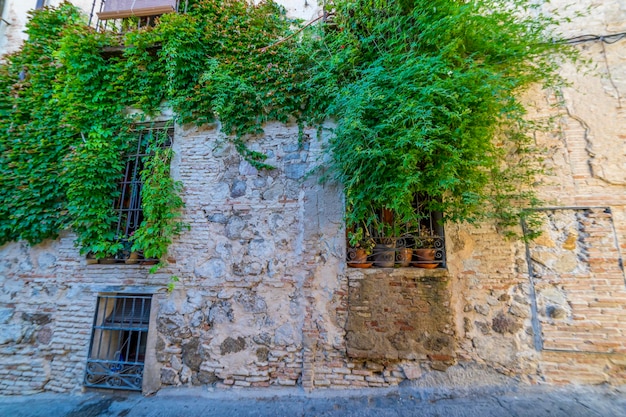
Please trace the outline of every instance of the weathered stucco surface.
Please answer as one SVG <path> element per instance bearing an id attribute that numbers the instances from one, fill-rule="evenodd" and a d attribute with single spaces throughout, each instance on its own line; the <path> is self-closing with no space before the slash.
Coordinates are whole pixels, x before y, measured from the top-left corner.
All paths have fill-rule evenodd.
<path id="1" fill-rule="evenodd" d="M 275 385 L 300 385 L 307 389 L 387 386 L 410 380 L 417 384 L 480 384 L 489 381 L 520 381 L 532 383 L 626 383 L 626 291 L 623 262 L 626 245 L 626 135 L 621 131 L 625 123 L 626 68 L 625 39 L 612 44 L 588 42 L 575 46 L 596 65 L 585 72 L 564 64 L 562 72 L 573 84 L 558 91 L 530 91 L 526 97 L 537 107 L 529 117 L 555 119 L 553 130 L 535 135 L 548 169 L 538 188 L 546 203 L 542 237 L 530 243 L 506 239 L 491 225 L 446 225 L 446 269 L 433 271 L 411 268 L 361 270 L 346 267 L 342 196 L 340 186 L 317 181 L 324 172 L 324 143 L 310 130 L 299 145 L 296 125 L 268 124 L 265 134 L 249 141 L 253 148 L 265 152 L 275 170 L 258 171 L 242 159 L 219 131 L 219 125 L 176 126 L 172 174 L 184 183 L 185 217 L 191 228 L 170 247 L 169 266 L 151 276 L 146 265 L 88 265 L 76 250 L 70 233 L 31 248 L 21 241 L 0 246 L 0 393 L 15 394 L 49 390 L 63 392 L 81 389 L 97 294 L 114 293 L 151 293 L 154 297 L 144 389 L 149 393 L 164 385 L 266 386 Z M 626 1 L 584 2 L 575 4 L 580 8 L 591 7 L 590 14 L 562 28 L 569 38 L 585 34 L 609 35 L 626 31 Z M 164 289 L 173 273 L 182 279 L 170 295 Z"/>

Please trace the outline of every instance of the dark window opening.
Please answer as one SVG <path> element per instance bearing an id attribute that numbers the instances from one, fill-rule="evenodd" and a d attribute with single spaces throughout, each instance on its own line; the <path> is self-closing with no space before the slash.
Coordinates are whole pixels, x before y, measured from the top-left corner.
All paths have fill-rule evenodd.
<path id="1" fill-rule="evenodd" d="M 130 390 L 141 390 L 143 377 L 151 303 L 151 295 L 140 294 L 130 295 L 118 295 L 98 296 L 84 380 L 84 386 L 91 387 Z"/>
<path id="2" fill-rule="evenodd" d="M 357 227 L 347 230 L 347 262 L 349 266 L 359 268 L 380 267 L 407 267 L 432 268 L 445 267 L 445 240 L 442 216 L 440 212 L 426 210 L 428 197 L 415 195 L 413 206 L 418 219 L 410 223 L 402 223 L 393 211 L 386 209 L 380 209 L 373 213 L 374 221 L 367 226 Z"/>
<path id="3" fill-rule="evenodd" d="M 46 4 L 46 0 L 37 0 L 35 8 L 38 9 L 39 9 L 43 8 Z"/>
<path id="4" fill-rule="evenodd" d="M 133 142 L 129 144 L 129 151 L 124 157 L 126 161 L 124 170 L 121 174 L 121 179 L 118 185 L 119 194 L 114 203 L 114 210 L 117 215 L 117 221 L 114 225 L 115 238 L 123 244 L 123 249 L 113 257 L 96 260 L 88 256 L 90 263 L 122 263 L 133 264 L 141 262 L 155 262 L 156 260 L 145 259 L 141 252 L 132 251 L 132 236 L 141 225 L 144 217 L 143 213 L 141 193 L 143 185 L 142 174 L 146 158 L 150 156 L 156 147 L 167 148 L 171 146 L 173 139 L 174 129 L 165 127 L 161 125 L 143 126 L 137 129 L 137 135 Z"/>

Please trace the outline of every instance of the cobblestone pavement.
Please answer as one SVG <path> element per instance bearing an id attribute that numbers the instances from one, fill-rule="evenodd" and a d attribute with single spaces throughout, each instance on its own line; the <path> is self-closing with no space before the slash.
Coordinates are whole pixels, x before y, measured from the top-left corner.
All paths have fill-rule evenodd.
<path id="1" fill-rule="evenodd" d="M 0 396 L 0 417 L 92 417 L 101 416 L 114 417 L 227 416 L 238 417 L 255 416 L 288 417 L 303 416 L 348 416 L 397 417 L 401 416 L 448 417 L 544 417 L 626 417 L 626 387 L 572 387 L 560 388 L 526 387 L 487 388 L 478 390 L 429 389 L 409 387 L 373 390 L 317 391 L 308 394 L 299 389 L 234 390 L 208 390 L 204 388 L 163 389 L 156 396 L 146 397 L 136 393 L 98 391 L 72 395 L 46 394 L 18 397 Z"/>

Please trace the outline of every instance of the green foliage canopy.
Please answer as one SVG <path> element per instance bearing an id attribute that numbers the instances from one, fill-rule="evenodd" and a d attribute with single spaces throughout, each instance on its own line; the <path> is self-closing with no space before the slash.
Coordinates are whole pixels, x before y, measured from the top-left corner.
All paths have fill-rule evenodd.
<path id="1" fill-rule="evenodd" d="M 555 85 L 558 60 L 569 53 L 562 45 L 551 41 L 556 21 L 535 11 L 530 1 L 382 0 L 334 0 L 326 5 L 330 18 L 294 33 L 300 23 L 286 17 L 283 8 L 270 1 L 255 5 L 242 0 L 192 0 L 187 13 L 163 15 L 155 26 L 124 33 L 99 32 L 85 25 L 77 9 L 68 3 L 34 12 L 27 31 L 30 38 L 0 66 L 0 210 L 0 243 L 23 239 L 35 244 L 71 227 L 83 251 L 106 257 L 120 250 L 122 237 L 112 233 L 115 214 L 112 209 L 126 151 L 139 117 L 157 116 L 164 105 L 172 109 L 178 123 L 205 123 L 217 119 L 243 156 L 261 169 L 265 156 L 248 148 L 245 143 L 270 120 L 298 122 L 300 126 L 334 120 L 335 127 L 329 147 L 332 174 L 345 186 L 348 225 L 370 223 L 372 209 L 389 208 L 407 222 L 418 216 L 411 203 L 415 192 L 432 196 L 428 209 L 442 211 L 449 221 L 474 220 L 496 214 L 507 222 L 534 200 L 530 185 L 536 168 L 526 156 L 532 149 L 520 94 L 533 84 Z M 143 197 L 145 220 L 133 241 L 134 247 L 161 258 L 175 235 L 180 232 L 181 185 L 170 179 L 167 168 L 172 153 L 155 150 L 145 165 Z M 514 155 L 517 163 L 505 164 Z"/>
<path id="2" fill-rule="evenodd" d="M 442 212 L 448 221 L 471 221 L 495 215 L 504 225 L 512 222 L 522 207 L 531 205 L 535 201 L 531 186 L 539 166 L 528 158 L 534 147 L 530 133 L 535 127 L 525 119 L 525 109 L 520 100 L 521 93 L 537 83 L 550 87 L 561 82 L 557 74 L 558 59 L 571 56 L 571 52 L 561 45 L 551 41 L 557 20 L 545 16 L 530 2 L 423 0 L 403 1 L 362 0 L 333 2 L 335 13 L 332 30 L 327 30 L 316 58 L 324 62 L 314 81 L 328 98 L 327 114 L 338 122 L 331 145 L 334 171 L 346 190 L 348 225 L 370 224 L 377 209 L 391 209 L 405 222 L 411 222 L 418 214 L 412 204 L 414 194 L 429 195 L 428 209 Z"/>

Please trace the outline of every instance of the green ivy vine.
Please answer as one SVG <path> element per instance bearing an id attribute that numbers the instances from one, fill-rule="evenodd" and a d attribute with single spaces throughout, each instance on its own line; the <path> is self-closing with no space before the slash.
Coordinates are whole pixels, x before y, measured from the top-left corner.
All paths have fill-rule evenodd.
<path id="1" fill-rule="evenodd" d="M 572 57 L 563 45 L 553 41 L 557 21 L 533 10 L 533 1 L 515 0 L 504 3 L 494 0 L 336 0 L 326 3 L 327 18 L 308 26 L 287 17 L 283 8 L 271 1 L 253 4 L 243 0 L 190 0 L 187 13 L 165 14 L 153 26 L 120 34 L 88 28 L 78 10 L 68 2 L 33 12 L 27 31 L 29 40 L 0 66 L 0 220 L 0 243 L 25 239 L 33 245 L 71 228 L 82 251 L 105 257 L 118 252 L 127 237 L 115 236 L 112 225 L 116 220 L 113 206 L 126 152 L 137 123 L 159 114 L 163 105 L 173 110 L 176 123 L 205 123 L 218 119 L 240 153 L 258 168 L 268 168 L 262 155 L 246 145 L 271 120 L 318 126 L 325 120 L 335 121 L 329 148 L 332 174 L 345 186 L 348 226 L 372 222 L 372 209 L 389 208 L 407 222 L 419 215 L 410 203 L 415 192 L 431 196 L 428 209 L 442 211 L 448 221 L 472 221 L 495 215 L 505 224 L 514 222 L 536 200 L 531 186 L 539 166 L 533 161 L 532 125 L 526 120 L 520 94 L 534 84 L 558 85 L 558 59 Z M 163 258 L 172 239 L 185 228 L 180 219 L 182 185 L 168 177 L 172 150 L 154 149 L 144 166 L 142 195 L 145 221 L 131 239 L 134 250 L 143 250 L 148 257 Z"/>

